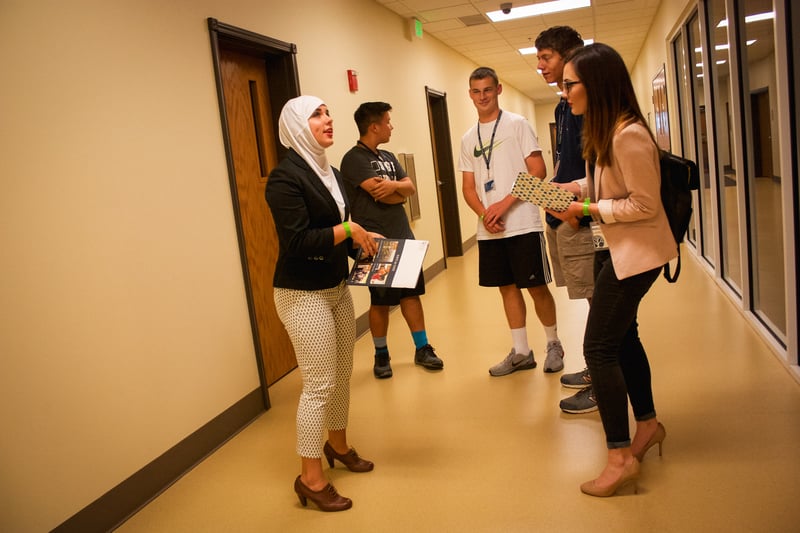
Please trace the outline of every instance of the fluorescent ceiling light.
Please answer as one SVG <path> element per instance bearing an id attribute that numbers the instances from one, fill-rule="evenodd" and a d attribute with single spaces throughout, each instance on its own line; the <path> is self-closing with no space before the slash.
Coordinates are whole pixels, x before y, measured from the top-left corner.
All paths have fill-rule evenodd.
<path id="1" fill-rule="evenodd" d="M 517 51 L 522 55 L 527 55 L 536 54 L 538 49 L 534 46 L 532 47 L 521 48 Z M 594 39 L 585 39 L 584 42 L 584 46 L 594 43 Z"/>
<path id="2" fill-rule="evenodd" d="M 558 12 L 587 7 L 591 6 L 591 0 L 556 0 L 553 1 L 518 7 L 512 7 L 509 13 L 505 14 L 502 10 L 494 11 L 485 14 L 494 22 L 511 20 L 545 14 Z"/>
<path id="3" fill-rule="evenodd" d="M 728 61 L 724 59 L 722 60 L 717 60 L 715 63 L 718 65 L 722 65 L 726 63 Z M 696 63 L 695 66 L 696 68 L 701 69 L 703 68 L 703 64 L 701 63 Z"/>
<path id="4" fill-rule="evenodd" d="M 770 20 L 775 18 L 775 14 L 773 10 L 773 12 L 768 12 L 746 16 L 744 22 L 749 23 L 766 20 Z M 728 27 L 728 20 L 723 18 L 717 26 L 717 28 Z"/>
<path id="5" fill-rule="evenodd" d="M 715 50 L 720 51 L 729 49 L 729 44 L 725 43 L 727 44 L 715 45 Z M 749 46 L 753 44 L 758 41 L 755 39 L 751 39 L 753 40 L 747 40 L 745 45 Z M 697 47 L 693 50 L 697 53 L 701 53 L 702 49 L 701 47 Z"/>

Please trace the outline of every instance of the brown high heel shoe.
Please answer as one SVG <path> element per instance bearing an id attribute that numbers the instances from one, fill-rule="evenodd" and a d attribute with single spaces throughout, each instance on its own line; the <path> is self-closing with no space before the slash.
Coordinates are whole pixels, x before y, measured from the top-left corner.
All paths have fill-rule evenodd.
<path id="1" fill-rule="evenodd" d="M 334 512 L 346 510 L 352 508 L 352 500 L 343 496 L 339 495 L 334 486 L 329 483 L 319 491 L 314 491 L 307 487 L 301 480 L 301 476 L 298 476 L 294 484 L 294 489 L 301 503 L 305 508 L 308 499 L 314 502 L 320 510 L 327 512 Z"/>
<path id="2" fill-rule="evenodd" d="M 624 467 L 621 477 L 611 485 L 605 488 L 596 487 L 596 479 L 583 483 L 580 488 L 583 493 L 593 496 L 600 497 L 609 497 L 614 495 L 618 490 L 627 485 L 632 483 L 633 487 L 634 493 L 638 493 L 638 486 L 637 482 L 640 472 L 640 464 L 638 460 L 634 458 L 633 462 Z"/>
<path id="3" fill-rule="evenodd" d="M 641 463 L 645 455 L 648 450 L 655 445 L 658 444 L 659 457 L 662 457 L 662 448 L 663 442 L 666 436 L 666 432 L 664 427 L 659 421 L 656 430 L 654 434 L 640 452 L 634 455 Z"/>
<path id="4" fill-rule="evenodd" d="M 355 449 L 351 447 L 347 453 L 342 455 L 335 451 L 327 440 L 322 451 L 327 459 L 329 465 L 332 469 L 334 465 L 334 459 L 338 460 L 346 466 L 350 471 L 357 472 L 368 472 L 374 469 L 374 463 L 370 461 L 361 458 L 358 454 Z"/>

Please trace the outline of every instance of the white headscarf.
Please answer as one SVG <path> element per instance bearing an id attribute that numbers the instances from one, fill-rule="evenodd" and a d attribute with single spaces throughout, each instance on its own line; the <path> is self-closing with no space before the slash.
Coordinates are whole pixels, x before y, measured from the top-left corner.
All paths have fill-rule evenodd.
<path id="1" fill-rule="evenodd" d="M 325 103 L 319 98 L 314 96 L 300 96 L 290 100 L 284 105 L 279 118 L 279 134 L 281 145 L 292 149 L 299 154 L 319 177 L 322 182 L 332 195 L 340 211 L 340 216 L 344 219 L 345 205 L 344 200 L 332 169 L 328 161 L 325 150 L 314 137 L 310 129 L 308 121 L 316 109 Z"/>

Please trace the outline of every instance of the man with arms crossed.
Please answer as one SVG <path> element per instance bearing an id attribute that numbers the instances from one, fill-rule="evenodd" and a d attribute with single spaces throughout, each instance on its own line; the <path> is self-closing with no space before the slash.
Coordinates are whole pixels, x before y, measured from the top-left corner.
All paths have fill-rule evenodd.
<path id="1" fill-rule="evenodd" d="M 352 218 L 366 229 L 383 235 L 388 238 L 414 239 L 403 205 L 407 197 L 415 193 L 415 186 L 393 154 L 387 151 L 378 149 L 378 145 L 389 142 L 393 128 L 390 115 L 391 105 L 383 102 L 368 102 L 363 104 L 353 113 L 360 137 L 356 145 L 347 152 L 342 160 L 340 168 L 351 204 Z M 425 293 L 424 279 L 421 273 L 414 289 L 370 287 L 371 306 L 369 312 L 369 323 L 375 349 L 375 360 L 373 370 L 376 379 L 389 378 L 393 376 L 387 342 L 390 306 L 400 304 L 401 312 L 409 327 L 415 346 L 415 364 L 431 370 L 443 370 L 443 362 L 428 342 L 420 295 Z"/>

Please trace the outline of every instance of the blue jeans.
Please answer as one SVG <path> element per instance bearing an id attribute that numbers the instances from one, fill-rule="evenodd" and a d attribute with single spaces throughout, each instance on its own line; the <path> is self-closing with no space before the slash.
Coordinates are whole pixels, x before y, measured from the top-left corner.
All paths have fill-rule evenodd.
<path id="1" fill-rule="evenodd" d="M 646 353 L 638 335 L 637 313 L 640 302 L 657 278 L 661 267 L 621 280 L 617 278 L 608 250 L 595 253 L 595 285 L 584 337 L 584 352 L 609 449 L 628 447 L 631 443 L 628 422 L 628 397 L 637 421 L 652 419 L 656 416 L 652 393 L 650 369 Z"/>

